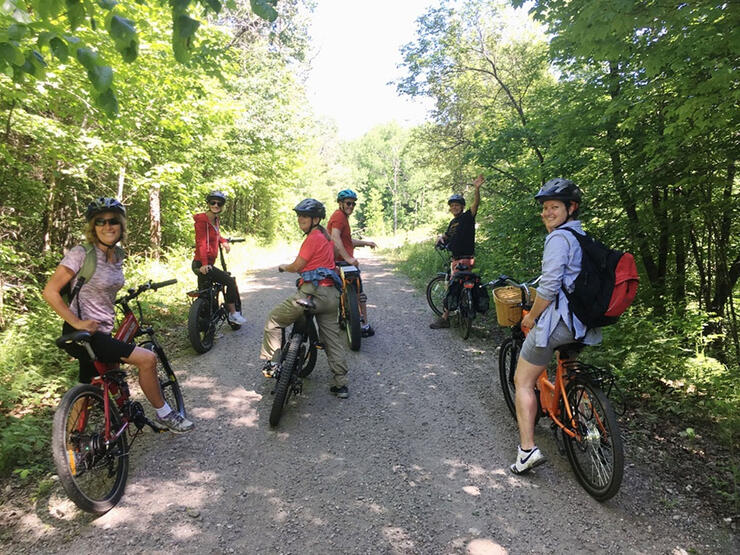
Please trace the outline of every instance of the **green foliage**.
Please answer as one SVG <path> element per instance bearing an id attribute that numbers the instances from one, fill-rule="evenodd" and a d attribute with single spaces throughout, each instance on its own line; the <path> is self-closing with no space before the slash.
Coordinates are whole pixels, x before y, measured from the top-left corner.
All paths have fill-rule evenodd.
<path id="1" fill-rule="evenodd" d="M 70 49 L 77 51 L 77 60 L 87 71 L 87 77 L 96 92 L 96 103 L 110 117 L 118 113 L 118 97 L 113 85 L 113 68 L 102 64 L 94 54 L 96 49 L 104 48 L 104 39 L 111 39 L 115 50 L 125 63 L 135 62 L 139 52 L 139 37 L 135 21 L 144 21 L 149 8 L 139 1 L 127 0 L 65 0 L 5 0 L 0 6 L 0 71 L 18 83 L 25 83 L 28 77 L 39 79 L 44 77 L 47 62 L 40 50 L 48 48 L 53 56 L 63 63 L 68 59 Z M 217 0 L 171 0 L 172 47 L 175 59 L 182 63 L 188 62 L 195 47 L 195 34 L 201 23 L 188 15 L 194 5 L 200 5 L 204 14 L 221 12 L 222 4 Z M 254 13 L 273 23 L 277 17 L 276 0 L 251 0 Z M 100 20 L 105 21 L 106 38 L 98 32 Z M 153 9 L 164 11 L 164 2 L 159 2 Z M 80 57 L 79 51 L 88 53 Z"/>

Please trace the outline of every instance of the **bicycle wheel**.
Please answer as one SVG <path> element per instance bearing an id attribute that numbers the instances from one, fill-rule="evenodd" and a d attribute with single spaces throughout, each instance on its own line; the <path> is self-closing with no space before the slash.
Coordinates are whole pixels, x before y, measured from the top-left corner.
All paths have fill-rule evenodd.
<path id="1" fill-rule="evenodd" d="M 292 391 L 292 387 L 294 380 L 294 373 L 299 354 L 301 342 L 301 335 L 293 335 L 290 339 L 287 353 L 281 367 L 277 385 L 276 386 L 269 421 L 271 427 L 277 426 Z"/>
<path id="2" fill-rule="evenodd" d="M 213 345 L 215 333 L 215 324 L 212 320 L 212 313 L 209 306 L 209 299 L 200 297 L 193 302 L 190 308 L 188 320 L 188 337 L 192 346 L 197 353 L 204 353 L 210 350 Z"/>
<path id="3" fill-rule="evenodd" d="M 346 331 L 349 345 L 351 350 L 358 351 L 361 345 L 361 323 L 356 283 L 348 283 L 347 287 L 344 293 L 345 308 L 346 314 Z"/>
<path id="4" fill-rule="evenodd" d="M 474 310 L 471 291 L 470 289 L 464 288 L 460 295 L 459 305 L 457 313 L 458 331 L 463 339 L 467 340 L 470 334 L 474 314 Z"/>
<path id="5" fill-rule="evenodd" d="M 447 280 L 445 275 L 438 275 L 429 282 L 426 289 L 426 297 L 430 307 L 436 315 L 440 316 L 443 314 L 444 308 L 443 304 L 447 293 Z"/>
<path id="6" fill-rule="evenodd" d="M 104 398 L 101 388 L 91 385 L 76 385 L 64 395 L 54 415 L 52 437 L 53 458 L 60 481 L 70 499 L 81 509 L 89 513 L 103 514 L 115 506 L 123 494 L 127 478 L 129 461 L 127 437 L 124 432 L 113 442 L 106 446 L 104 437 L 105 429 Z M 110 417 L 111 433 L 121 429 L 122 422 L 117 408 L 112 401 L 110 407 Z"/>
<path id="7" fill-rule="evenodd" d="M 317 353 L 318 333 L 315 321 L 312 317 L 309 323 L 308 334 L 309 335 L 308 348 L 305 352 L 301 369 L 297 375 L 302 378 L 307 377 L 313 370 L 317 360 Z"/>
<path id="8" fill-rule="evenodd" d="M 498 362 L 499 368 L 499 376 L 504 398 L 511 414 L 516 419 L 515 393 L 514 376 L 521 346 L 513 337 L 509 337 L 500 345 Z"/>
<path id="9" fill-rule="evenodd" d="M 615 495 L 620 488 L 624 466 L 624 458 L 622 441 L 614 410 L 605 394 L 596 386 L 588 382 L 577 381 L 569 383 L 566 387 L 566 396 L 574 417 L 574 424 L 579 440 L 564 434 L 566 454 L 578 481 L 589 494 L 599 501 L 606 501 Z M 561 401 L 561 417 L 566 425 L 567 415 L 565 408 L 565 403 Z"/>
<path id="10" fill-rule="evenodd" d="M 157 370 L 157 375 L 163 397 L 170 407 L 178 412 L 181 416 L 187 417 L 183 398 L 180 386 L 163 349 L 159 345 L 155 345 L 153 341 L 146 341 L 140 345 L 140 347 L 151 351 L 158 357 Z"/>

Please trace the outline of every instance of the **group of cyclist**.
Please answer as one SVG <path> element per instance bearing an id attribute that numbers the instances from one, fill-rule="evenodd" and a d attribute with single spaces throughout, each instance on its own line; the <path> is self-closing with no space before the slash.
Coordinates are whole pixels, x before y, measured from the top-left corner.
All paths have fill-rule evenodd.
<path id="1" fill-rule="evenodd" d="M 515 372 L 516 404 L 520 440 L 515 461 L 510 467 L 512 473 L 523 474 L 545 462 L 545 457 L 534 443 L 534 429 L 537 407 L 534 388 L 536 380 L 559 346 L 578 340 L 587 345 L 601 342 L 601 329 L 587 329 L 569 310 L 566 292 L 571 292 L 581 268 L 581 248 L 576 238 L 564 228 L 584 234 L 578 217 L 582 192 L 570 179 L 556 178 L 546 182 L 535 196 L 541 207 L 541 217 L 547 231 L 542 260 L 542 273 L 534 305 L 521 324 L 531 330 L 522 347 Z M 73 288 L 88 249 L 78 245 L 66 254 L 44 288 L 43 297 L 64 321 L 64 333 L 84 329 L 92 334 L 91 348 L 100 361 L 129 363 L 138 367 L 140 387 L 156 411 L 158 421 L 174 432 L 188 432 L 194 424 L 168 406 L 161 394 L 156 376 L 156 357 L 152 352 L 114 339 L 110 334 L 113 328 L 115 296 L 124 283 L 122 268 L 123 254 L 118 244 L 126 234 L 126 210 L 117 199 L 99 198 L 90 203 L 86 212 L 86 240 L 95 247 L 97 269 L 68 305 L 63 296 L 64 288 Z M 320 222 L 327 217 L 324 205 L 315 199 L 305 199 L 294 207 L 298 225 L 305 237 L 295 259 L 291 263 L 279 265 L 279 271 L 299 273 L 298 291 L 274 308 L 267 318 L 260 353 L 265 377 L 272 377 L 275 373 L 281 341 L 281 330 L 297 320 L 305 310 L 294 301 L 312 295 L 322 341 L 333 377 L 330 392 L 340 398 L 349 397 L 345 349 L 337 318 L 341 287 L 336 265 L 347 264 L 359 267 L 353 248 L 360 246 L 376 247 L 376 243 L 352 238 L 349 220 L 359 198 L 352 190 L 346 189 L 337 195 L 338 207 L 324 228 Z M 200 280 L 205 278 L 225 284 L 230 321 L 241 325 L 246 321 L 239 310 L 239 292 L 234 278 L 214 267 L 219 245 L 229 248 L 219 229 L 219 216 L 227 199 L 223 192 L 213 191 L 207 195 L 207 212 L 195 214 L 196 248 L 192 268 Z M 452 272 L 462 263 L 472 268 L 475 260 L 475 218 L 478 212 L 483 175 L 474 180 L 474 199 L 467 211 L 464 196 L 455 193 L 447 202 L 453 217 L 445 233 L 437 237 L 452 252 Z M 80 381 L 89 381 L 96 373 L 85 349 L 72 346 L 69 353 L 80 360 Z M 366 298 L 361 290 L 363 337 L 375 334 L 367 319 Z M 434 329 L 449 327 L 449 310 L 429 325 Z"/>

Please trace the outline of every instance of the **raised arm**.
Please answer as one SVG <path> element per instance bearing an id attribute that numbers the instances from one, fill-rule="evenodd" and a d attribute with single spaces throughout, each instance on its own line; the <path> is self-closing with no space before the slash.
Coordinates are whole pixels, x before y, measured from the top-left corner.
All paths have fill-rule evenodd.
<path id="1" fill-rule="evenodd" d="M 480 187 L 484 182 L 484 178 L 481 173 L 475 180 L 473 184 L 475 188 L 474 193 L 474 199 L 470 207 L 471 214 L 475 217 L 477 213 L 480 202 Z"/>

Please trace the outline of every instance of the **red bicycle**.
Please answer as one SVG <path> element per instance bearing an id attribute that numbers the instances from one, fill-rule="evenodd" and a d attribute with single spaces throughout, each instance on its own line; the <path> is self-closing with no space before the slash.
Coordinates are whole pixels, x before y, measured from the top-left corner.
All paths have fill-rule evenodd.
<path id="1" fill-rule="evenodd" d="M 123 495 L 128 474 L 129 463 L 128 456 L 130 447 L 146 426 L 158 433 L 167 430 L 148 419 L 140 402 L 131 399 L 127 379 L 127 372 L 120 369 L 119 363 L 104 363 L 97 360 L 90 345 L 91 334 L 86 331 L 77 331 L 58 338 L 55 343 L 61 348 L 65 344 L 75 343 L 86 349 L 99 373 L 90 384 L 79 384 L 70 389 L 62 398 L 53 418 L 52 444 L 53 458 L 61 484 L 72 501 L 82 510 L 100 515 L 114 507 Z M 115 301 L 122 313 L 122 319 L 114 337 L 127 343 L 134 343 L 138 337 L 147 336 L 138 346 L 152 351 L 158 356 L 157 375 L 164 398 L 171 407 L 185 417 L 185 409 L 180 386 L 163 349 L 156 339 L 152 327 L 142 323 L 141 307 L 137 301 L 139 319 L 128 304 L 145 291 L 158 289 L 176 283 L 176 279 L 155 283 L 149 282 L 128 290 L 128 294 Z"/>

